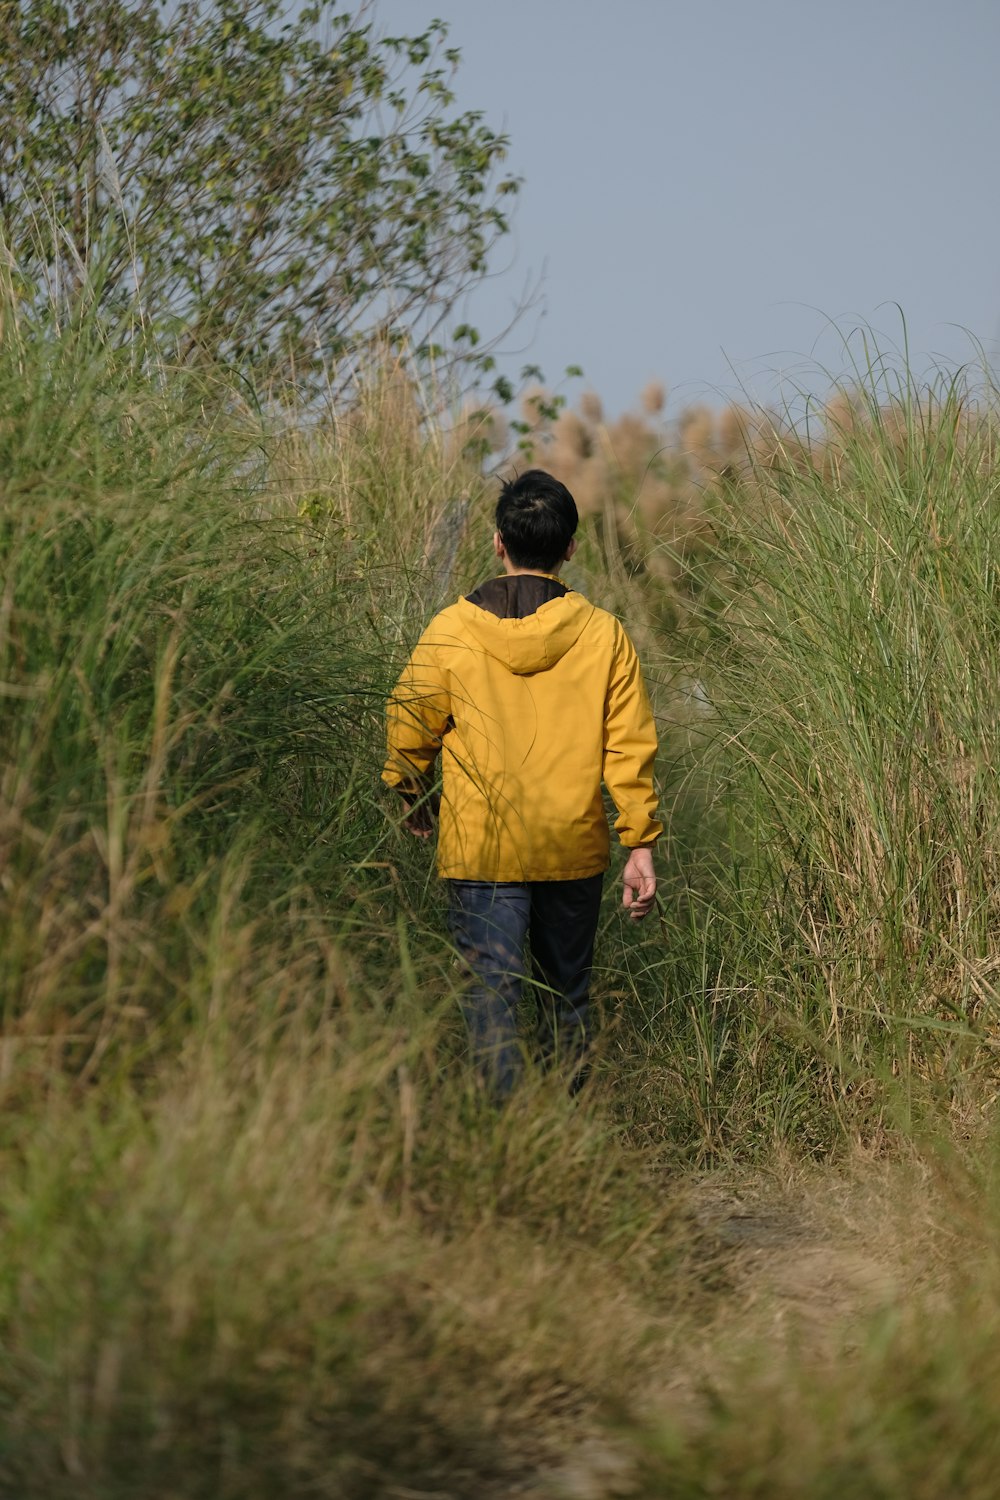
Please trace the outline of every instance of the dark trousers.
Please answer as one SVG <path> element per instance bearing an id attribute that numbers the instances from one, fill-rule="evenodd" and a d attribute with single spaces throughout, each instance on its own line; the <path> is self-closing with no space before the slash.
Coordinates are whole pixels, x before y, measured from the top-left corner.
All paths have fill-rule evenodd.
<path id="1" fill-rule="evenodd" d="M 522 1052 L 518 1039 L 517 1014 L 525 972 L 524 943 L 529 942 L 538 1004 L 537 1046 L 543 1062 L 566 1057 L 574 1066 L 574 1077 L 579 1083 L 590 1038 L 589 988 L 603 877 L 601 873 L 587 878 L 545 882 L 505 883 L 449 880 L 449 920 L 453 940 L 471 975 L 463 1004 L 476 1065 L 495 1097 L 507 1098 L 521 1076 Z"/>

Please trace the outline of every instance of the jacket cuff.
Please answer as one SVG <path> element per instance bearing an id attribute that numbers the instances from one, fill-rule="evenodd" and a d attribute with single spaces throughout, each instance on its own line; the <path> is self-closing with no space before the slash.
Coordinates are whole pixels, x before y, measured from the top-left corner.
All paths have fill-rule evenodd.
<path id="1" fill-rule="evenodd" d="M 633 833 L 619 835 L 619 841 L 622 847 L 628 848 L 653 847 L 664 832 L 663 825 L 656 821 L 652 821 L 640 836 Z"/>

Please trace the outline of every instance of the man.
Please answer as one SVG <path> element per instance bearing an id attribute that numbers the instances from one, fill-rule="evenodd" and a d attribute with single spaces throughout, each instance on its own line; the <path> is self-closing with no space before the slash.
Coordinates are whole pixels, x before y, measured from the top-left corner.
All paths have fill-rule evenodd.
<path id="1" fill-rule="evenodd" d="M 657 890 L 651 850 L 660 833 L 652 775 L 657 736 L 635 649 L 618 620 L 564 585 L 557 574 L 576 549 L 577 508 L 568 488 L 542 470 L 532 470 L 502 487 L 492 546 L 505 571 L 434 617 L 421 636 L 388 704 L 388 757 L 382 779 L 406 799 L 406 827 L 419 838 L 431 835 L 429 791 L 436 756 L 443 754 L 437 871 L 448 884 L 451 932 L 472 976 L 464 1006 L 476 1063 L 496 1098 L 512 1091 L 522 1070 L 516 1023 L 527 938 L 539 996 L 539 1042 L 543 1059 L 561 1055 L 573 1062 L 575 1086 L 583 1079 L 589 1038 L 589 987 L 603 876 L 609 864 L 610 839 L 601 791 L 602 779 L 617 807 L 616 831 L 630 853 L 624 871 L 623 903 L 634 920 L 646 917 Z"/>

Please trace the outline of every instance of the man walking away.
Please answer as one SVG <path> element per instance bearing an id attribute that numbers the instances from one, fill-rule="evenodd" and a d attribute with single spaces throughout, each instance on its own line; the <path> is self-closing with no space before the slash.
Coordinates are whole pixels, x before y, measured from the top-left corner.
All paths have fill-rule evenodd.
<path id="1" fill-rule="evenodd" d="M 448 886 L 450 931 L 472 977 L 464 1002 L 474 1058 L 494 1098 L 509 1096 L 522 1070 L 516 1023 L 527 940 L 539 993 L 539 1045 L 543 1059 L 564 1058 L 572 1064 L 574 1088 L 583 1080 L 590 1037 L 589 987 L 603 876 L 609 864 L 610 841 L 601 788 L 602 780 L 617 808 L 616 832 L 630 852 L 624 871 L 623 903 L 634 920 L 644 918 L 653 906 L 656 888 L 652 849 L 660 833 L 652 775 L 656 744 L 655 728 L 635 649 L 620 622 L 559 580 L 559 568 L 574 554 L 578 512 L 568 488 L 539 469 L 504 485 L 497 506 L 493 547 L 505 570 L 430 620 L 396 686 L 388 706 L 388 756 L 382 780 L 403 794 L 409 831 L 425 839 L 433 831 L 428 798 L 435 758 L 443 755 L 437 870 Z"/>

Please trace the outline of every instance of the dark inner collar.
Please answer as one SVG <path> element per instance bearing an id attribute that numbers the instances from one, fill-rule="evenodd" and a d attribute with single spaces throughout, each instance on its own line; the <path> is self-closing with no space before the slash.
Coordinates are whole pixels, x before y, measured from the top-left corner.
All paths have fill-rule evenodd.
<path id="1" fill-rule="evenodd" d="M 536 574 L 514 574 L 489 579 L 466 597 L 468 601 L 501 619 L 522 619 L 535 613 L 541 605 L 571 592 L 559 579 Z"/>

